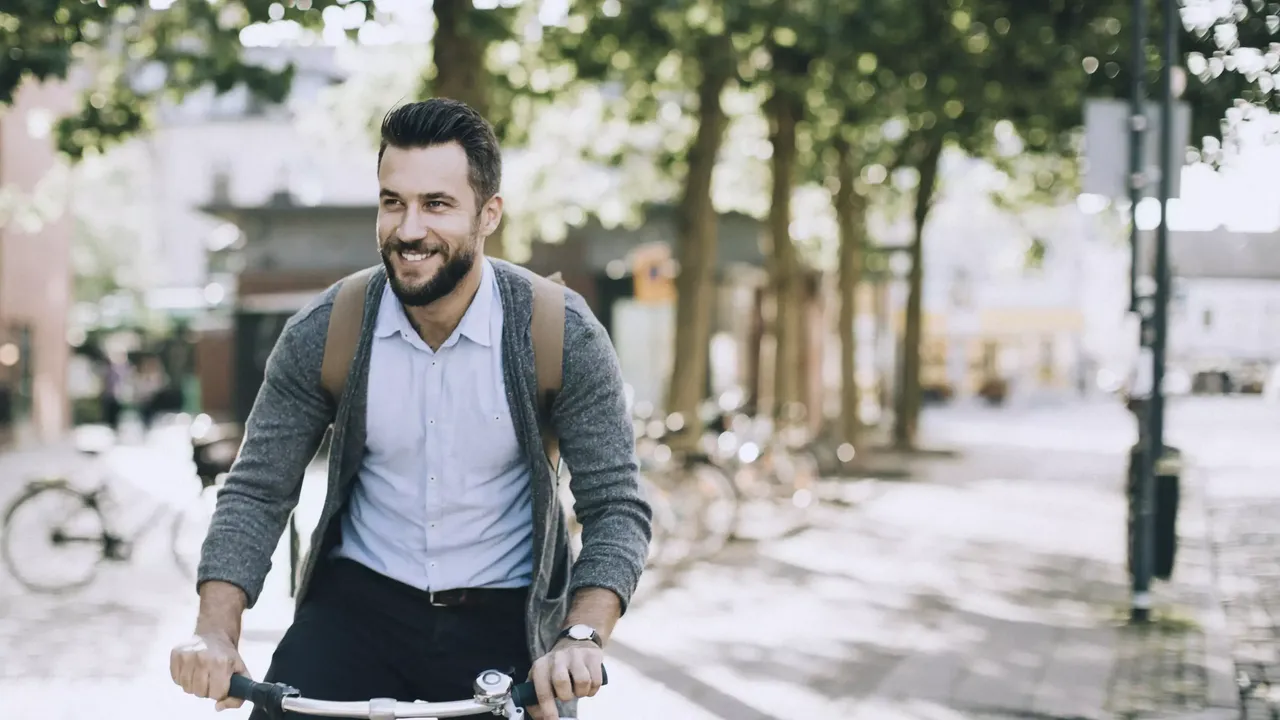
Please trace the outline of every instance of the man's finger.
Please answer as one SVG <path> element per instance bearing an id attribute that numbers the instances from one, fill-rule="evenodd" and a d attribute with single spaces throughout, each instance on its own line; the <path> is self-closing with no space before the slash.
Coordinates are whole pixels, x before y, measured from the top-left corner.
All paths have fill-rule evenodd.
<path id="1" fill-rule="evenodd" d="M 586 663 L 590 673 L 591 683 L 590 691 L 587 697 L 594 697 L 599 691 L 603 685 L 603 674 L 602 655 L 592 658 L 592 660 Z"/>
<path id="2" fill-rule="evenodd" d="M 219 701 L 226 699 L 229 691 L 230 678 L 236 665 L 233 659 L 227 658 L 216 664 L 215 668 L 210 670 L 208 690 L 210 698 Z"/>
<path id="3" fill-rule="evenodd" d="M 193 675 L 192 681 L 193 683 L 192 694 L 204 698 L 210 698 L 209 690 L 210 678 L 210 674 L 208 670 L 202 666 Z"/>
<path id="4" fill-rule="evenodd" d="M 221 710 L 226 709 L 235 709 L 243 706 L 244 700 L 240 698 L 232 698 L 226 695 L 229 690 L 229 677 L 228 679 L 228 687 L 223 692 L 224 697 L 217 703 L 217 709 Z M 239 674 L 252 679 L 252 675 L 249 672 L 242 659 L 237 658 L 232 669 L 233 674 Z"/>
<path id="5" fill-rule="evenodd" d="M 539 701 L 538 709 L 541 720 L 558 720 L 558 713 L 555 702 L 555 697 L 550 678 L 550 664 L 545 656 L 534 663 L 531 671 L 531 675 Z"/>
<path id="6" fill-rule="evenodd" d="M 557 698 L 562 701 L 570 701 L 575 698 L 572 680 L 569 669 L 572 653 L 564 651 L 558 651 L 551 654 L 552 663 L 551 680 Z"/>
<path id="7" fill-rule="evenodd" d="M 589 669 L 588 656 L 576 652 L 569 666 L 573 690 L 576 697 L 586 697 L 592 694 L 592 675 Z"/>

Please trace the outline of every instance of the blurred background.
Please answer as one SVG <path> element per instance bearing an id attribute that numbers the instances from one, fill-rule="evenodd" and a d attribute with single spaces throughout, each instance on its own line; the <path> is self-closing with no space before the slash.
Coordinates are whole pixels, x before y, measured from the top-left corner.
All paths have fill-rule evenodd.
<path id="1" fill-rule="evenodd" d="M 628 387 L 646 490 L 656 509 L 651 568 L 609 651 L 613 684 L 583 706 L 584 718 L 1131 717 L 1197 712 L 1262 717 L 1280 701 L 1280 495 L 1277 488 L 1280 379 L 1280 5 L 1259 0 L 426 0 L 0 0 L 0 711 L 12 718 L 202 717 L 210 703 L 184 697 L 168 679 L 168 649 L 194 621 L 193 566 L 221 478 L 233 459 L 269 353 L 286 320 L 335 280 L 375 262 L 377 125 L 395 104 L 440 95 L 465 100 L 491 119 L 504 146 L 506 217 L 488 253 L 566 278 L 611 334 Z M 322 477 L 307 484 L 260 605 L 249 612 L 243 651 L 259 678 L 290 615 L 294 575 L 325 493 Z M 1153 436 L 1168 452 L 1140 452 Z"/>

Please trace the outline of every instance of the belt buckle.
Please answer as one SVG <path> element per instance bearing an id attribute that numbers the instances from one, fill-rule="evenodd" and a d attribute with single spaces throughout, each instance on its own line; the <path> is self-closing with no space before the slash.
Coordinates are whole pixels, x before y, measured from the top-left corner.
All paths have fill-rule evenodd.
<path id="1" fill-rule="evenodd" d="M 447 603 L 437 602 L 436 597 L 437 592 L 433 590 L 428 592 L 428 596 L 429 604 L 434 607 L 449 607 Z"/>

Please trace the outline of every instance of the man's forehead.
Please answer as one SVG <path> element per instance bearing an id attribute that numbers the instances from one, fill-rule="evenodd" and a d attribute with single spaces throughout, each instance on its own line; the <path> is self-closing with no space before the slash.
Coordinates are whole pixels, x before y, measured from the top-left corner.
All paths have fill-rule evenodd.
<path id="1" fill-rule="evenodd" d="M 456 183 L 467 184 L 469 168 L 466 155 L 461 146 L 454 142 L 448 144 L 425 147 L 405 148 L 390 146 L 385 149 L 379 171 L 379 178 L 384 185 L 405 183 L 415 185 L 425 182 L 451 184 Z"/>

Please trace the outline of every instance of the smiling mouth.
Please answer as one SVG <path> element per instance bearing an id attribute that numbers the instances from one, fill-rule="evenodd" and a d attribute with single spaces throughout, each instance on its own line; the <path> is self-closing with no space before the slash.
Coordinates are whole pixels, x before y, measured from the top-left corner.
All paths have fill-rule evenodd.
<path id="1" fill-rule="evenodd" d="M 403 261 L 411 264 L 424 262 L 440 253 L 436 250 L 412 251 L 409 250 L 401 250 L 396 252 Z"/>

